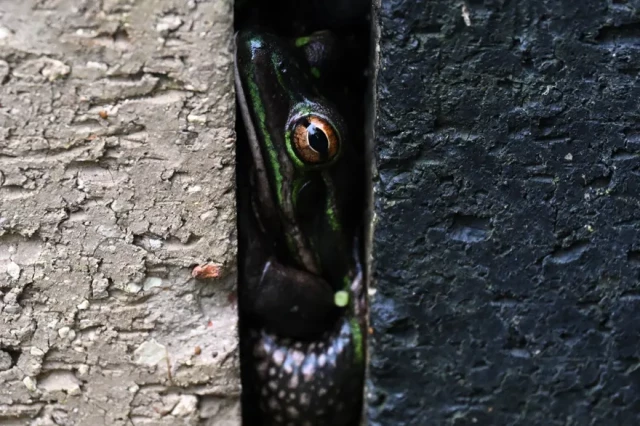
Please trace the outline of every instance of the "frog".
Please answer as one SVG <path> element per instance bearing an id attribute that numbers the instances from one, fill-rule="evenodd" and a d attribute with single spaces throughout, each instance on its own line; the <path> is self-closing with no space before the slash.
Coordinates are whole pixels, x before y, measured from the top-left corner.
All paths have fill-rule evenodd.
<path id="1" fill-rule="evenodd" d="M 286 38 L 257 27 L 237 31 L 235 38 L 235 79 L 238 104 L 246 142 L 238 151 L 248 159 L 237 166 L 239 188 L 239 224 L 239 245 L 243 255 L 239 267 L 238 304 L 240 312 L 240 328 L 244 423 L 254 425 L 292 424 L 309 426 L 324 425 L 346 426 L 358 424 L 362 410 L 366 356 L 366 299 L 364 270 L 361 258 L 360 230 L 358 180 L 354 175 L 359 154 L 350 140 L 348 124 L 328 94 L 334 93 L 322 77 L 336 75 L 332 52 L 337 43 L 329 31 L 319 31 L 304 37 Z"/>

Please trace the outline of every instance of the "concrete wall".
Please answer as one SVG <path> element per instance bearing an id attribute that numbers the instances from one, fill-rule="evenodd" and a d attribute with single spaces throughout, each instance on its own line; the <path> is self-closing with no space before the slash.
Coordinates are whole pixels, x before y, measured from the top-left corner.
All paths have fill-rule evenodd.
<path id="1" fill-rule="evenodd" d="M 372 425 L 639 425 L 640 401 L 640 284 L 640 83 L 640 2 L 636 0 L 382 0 L 380 11 L 381 38 L 375 152 L 378 169 L 375 205 L 377 223 L 374 238 L 374 295 L 371 318 L 374 331 L 370 365 L 369 415 Z"/>
<path id="2" fill-rule="evenodd" d="M 232 1 L 124 0 L 0 0 L 0 425 L 23 425 L 238 424 L 239 385 L 236 332 L 235 288 L 234 95 L 232 87 Z M 215 279 L 194 279 L 191 274 L 196 265 L 213 265 Z"/>

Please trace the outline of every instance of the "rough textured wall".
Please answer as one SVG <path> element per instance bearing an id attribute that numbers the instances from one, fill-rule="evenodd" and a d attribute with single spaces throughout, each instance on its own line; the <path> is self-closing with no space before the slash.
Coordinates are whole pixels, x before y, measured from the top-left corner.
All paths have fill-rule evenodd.
<path id="1" fill-rule="evenodd" d="M 0 0 L 0 425 L 237 424 L 239 390 L 234 292 L 235 280 L 234 106 L 231 65 L 232 27 L 231 2 L 219 0 L 23 0 Z M 193 266 L 207 264 L 220 268 L 218 279 L 193 280 Z"/>
<path id="2" fill-rule="evenodd" d="M 640 139 L 640 2 L 636 0 L 382 0 L 376 153 L 379 176 L 376 191 L 375 277 L 377 292 L 372 306 L 373 338 L 369 416 L 373 425 L 640 425 Z"/>

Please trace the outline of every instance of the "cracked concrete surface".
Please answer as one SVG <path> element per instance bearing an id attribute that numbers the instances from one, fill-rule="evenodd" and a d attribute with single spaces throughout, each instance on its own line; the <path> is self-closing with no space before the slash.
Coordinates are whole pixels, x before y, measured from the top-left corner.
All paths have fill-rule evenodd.
<path id="1" fill-rule="evenodd" d="M 0 0 L 0 425 L 238 425 L 239 389 L 236 330 L 235 289 L 234 95 L 232 85 L 232 2 L 227 0 Z M 215 272 L 211 279 L 191 273 L 196 266 Z"/>

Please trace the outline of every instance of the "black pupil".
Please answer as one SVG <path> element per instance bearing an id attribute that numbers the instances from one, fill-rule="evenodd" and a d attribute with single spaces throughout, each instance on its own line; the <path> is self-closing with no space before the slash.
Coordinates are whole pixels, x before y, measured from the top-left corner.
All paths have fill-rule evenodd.
<path id="1" fill-rule="evenodd" d="M 329 155 L 329 142 L 327 137 L 325 133 L 318 127 L 311 123 L 307 127 L 309 145 L 313 149 L 320 154 L 321 159 L 327 159 Z"/>

